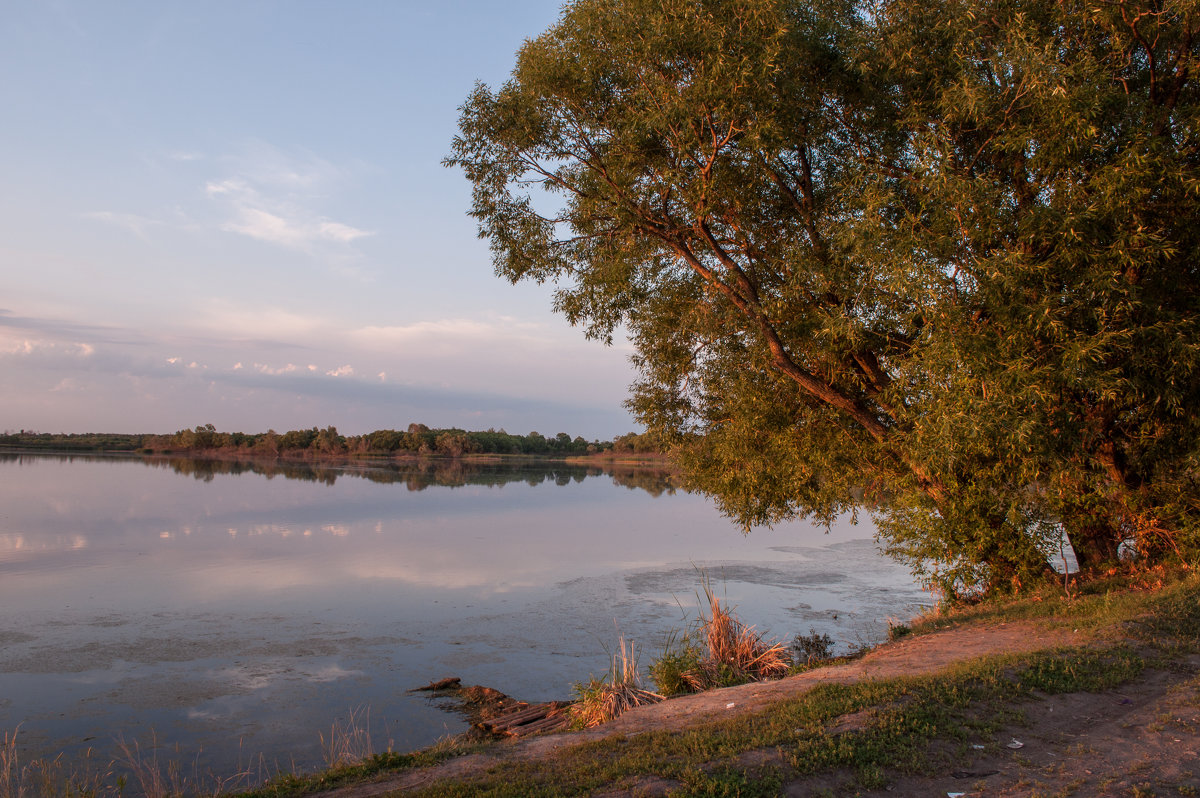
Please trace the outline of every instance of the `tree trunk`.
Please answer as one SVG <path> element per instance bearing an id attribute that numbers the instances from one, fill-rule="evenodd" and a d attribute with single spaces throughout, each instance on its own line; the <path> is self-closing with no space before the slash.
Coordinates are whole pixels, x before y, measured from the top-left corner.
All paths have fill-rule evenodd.
<path id="1" fill-rule="evenodd" d="M 1026 580 L 1044 577 L 1054 571 L 1044 553 L 1029 537 L 1015 531 L 1001 518 L 994 517 L 988 525 L 993 531 L 991 536 L 975 554 L 976 561 L 986 564 L 990 573 L 986 588 L 988 593 L 1006 594 L 1019 592 Z"/>
<path id="2" fill-rule="evenodd" d="M 1089 519 L 1066 523 L 1068 538 L 1076 556 L 1080 573 L 1097 573 L 1117 562 L 1118 558 L 1118 550 L 1121 539 L 1119 532 L 1108 522 L 1102 519 Z"/>

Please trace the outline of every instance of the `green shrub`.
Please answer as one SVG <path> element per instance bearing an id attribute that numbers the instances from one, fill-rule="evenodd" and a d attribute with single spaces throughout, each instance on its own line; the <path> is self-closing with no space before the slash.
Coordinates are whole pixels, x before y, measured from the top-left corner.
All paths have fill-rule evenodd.
<path id="1" fill-rule="evenodd" d="M 835 642 L 832 637 L 827 634 L 820 634 L 814 629 L 810 627 L 810 633 L 806 635 L 796 635 L 791 646 L 796 665 L 810 667 L 831 658 Z"/>
<path id="2" fill-rule="evenodd" d="M 661 656 L 651 662 L 648 670 L 650 678 L 663 696 L 671 696 L 695 692 L 696 688 L 687 675 L 699 672 L 702 656 L 700 649 L 686 635 L 677 640 L 673 637 L 668 641 Z"/>

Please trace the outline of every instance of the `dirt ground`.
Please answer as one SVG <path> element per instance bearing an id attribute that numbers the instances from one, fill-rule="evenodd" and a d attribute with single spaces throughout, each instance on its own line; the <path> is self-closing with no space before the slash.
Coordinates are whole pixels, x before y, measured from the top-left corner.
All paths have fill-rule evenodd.
<path id="1" fill-rule="evenodd" d="M 926 798 L 930 796 L 992 797 L 1047 796 L 1146 798 L 1153 796 L 1200 796 L 1200 657 L 1194 657 L 1175 672 L 1152 671 L 1115 691 L 1048 696 L 1027 706 L 1028 725 L 1004 730 L 977 758 L 960 762 L 942 777 L 899 777 L 884 790 L 856 793 L 846 774 L 830 774 L 794 781 L 785 787 L 785 796 L 868 795 Z M 469 776 L 506 761 L 519 761 L 564 751 L 582 742 L 616 734 L 630 736 L 650 730 L 682 727 L 719 716 L 755 711 L 824 682 L 844 683 L 937 672 L 956 662 L 988 654 L 1048 649 L 1078 642 L 1072 630 L 1050 630 L 1029 622 L 946 630 L 885 644 L 853 662 L 829 666 L 780 680 L 710 691 L 637 708 L 599 729 L 545 735 L 508 744 L 500 743 L 486 752 L 457 758 L 435 767 L 401 773 L 376 782 L 348 787 L 333 793 L 338 798 L 365 798 L 429 786 L 443 779 Z M 664 795 L 679 784 L 649 778 L 633 788 L 602 795 Z M 745 764 L 768 765 L 776 753 L 754 751 Z M 855 718 L 847 716 L 841 725 L 852 730 Z"/>

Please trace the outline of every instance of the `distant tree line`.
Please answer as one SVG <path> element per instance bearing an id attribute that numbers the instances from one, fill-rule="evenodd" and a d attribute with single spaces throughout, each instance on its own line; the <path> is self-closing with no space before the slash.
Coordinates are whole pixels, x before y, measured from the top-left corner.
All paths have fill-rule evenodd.
<path id="1" fill-rule="evenodd" d="M 144 448 L 147 441 L 155 436 L 143 434 L 73 433 L 44 433 L 22 429 L 18 431 L 6 431 L 0 435 L 0 449 L 48 450 L 70 452 L 95 452 L 102 451 L 113 452 L 138 451 Z"/>
<path id="2" fill-rule="evenodd" d="M 208 424 L 178 431 L 171 435 L 71 434 L 40 433 L 23 430 L 0 435 L 0 448 L 39 450 L 74 451 L 218 452 L 272 457 L 287 456 L 371 456 L 436 455 L 452 457 L 474 454 L 561 456 L 647 454 L 663 451 L 649 435 L 630 432 L 611 441 L 587 440 L 564 432 L 548 437 L 534 431 L 524 435 L 514 435 L 503 430 L 469 431 L 458 428 L 431 428 L 424 424 L 412 423 L 404 430 L 378 430 L 364 435 L 343 436 L 333 426 L 290 431 L 279 433 L 272 429 L 264 433 L 223 432 Z"/>

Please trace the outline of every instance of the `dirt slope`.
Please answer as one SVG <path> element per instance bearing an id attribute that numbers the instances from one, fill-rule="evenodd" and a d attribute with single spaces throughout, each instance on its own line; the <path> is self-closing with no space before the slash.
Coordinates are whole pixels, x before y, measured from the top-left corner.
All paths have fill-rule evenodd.
<path id="1" fill-rule="evenodd" d="M 1032 725 L 1004 732 L 1020 739 L 1021 747 L 999 757 L 982 755 L 943 777 L 898 779 L 878 796 L 965 796 L 1133 796 L 1200 795 L 1200 678 L 1200 656 L 1176 674 L 1152 672 L 1117 692 L 1050 696 L 1030 710 Z M 1053 629 L 1034 623 L 1009 623 L 952 629 L 888 643 L 849 663 L 830 666 L 780 680 L 710 691 L 635 709 L 602 728 L 534 737 L 452 760 L 435 767 L 407 772 L 330 793 L 338 798 L 366 798 L 430 786 L 440 780 L 466 777 L 505 762 L 535 758 L 609 735 L 633 735 L 650 730 L 678 728 L 732 713 L 752 712 L 825 682 L 846 682 L 935 673 L 955 663 L 984 655 L 1050 649 L 1081 641 L 1071 629 Z M 845 795 L 842 773 L 795 781 L 785 788 L 788 796 Z M 635 795 L 664 794 L 677 784 L 650 779 L 636 786 Z M 774 754 L 764 751 L 754 764 L 768 764 Z"/>

